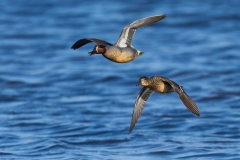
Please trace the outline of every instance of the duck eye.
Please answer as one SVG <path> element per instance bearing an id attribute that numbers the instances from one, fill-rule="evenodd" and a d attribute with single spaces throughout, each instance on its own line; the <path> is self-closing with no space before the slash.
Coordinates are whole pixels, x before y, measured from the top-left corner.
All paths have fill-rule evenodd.
<path id="1" fill-rule="evenodd" d="M 105 48 L 105 46 L 104 45 L 100 45 L 97 47 L 101 48 Z"/>

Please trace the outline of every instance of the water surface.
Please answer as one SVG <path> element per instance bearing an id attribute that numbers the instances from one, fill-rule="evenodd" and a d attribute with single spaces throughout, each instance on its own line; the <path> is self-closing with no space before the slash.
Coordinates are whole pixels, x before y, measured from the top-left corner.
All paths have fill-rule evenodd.
<path id="1" fill-rule="evenodd" d="M 74 0 L 64 1 L 46 0 L 36 1 L 0 1 L 0 44 L 0 143 L 0 159 L 137 159 L 214 159 L 235 160 L 240 159 L 240 130 L 239 126 L 240 116 L 240 62 L 240 45 L 239 1 L 235 0 L 223 1 L 166 1 L 117 1 L 113 2 L 105 1 L 78 1 Z M 72 44 L 80 38 L 94 37 L 115 43 L 123 27 L 140 18 L 163 13 L 168 15 L 165 19 L 153 25 L 137 30 L 132 42 L 134 47 L 145 52 L 142 56 L 130 63 L 124 64 L 113 63 L 100 55 L 88 56 L 94 44 L 89 44 L 77 50 L 71 50 Z M 175 92 L 165 95 L 154 93 L 147 103 L 142 115 L 131 134 L 128 134 L 134 102 L 141 88 L 135 86 L 140 76 L 152 76 L 159 75 L 167 77 L 182 85 L 186 91 L 197 104 L 201 112 L 201 118 L 189 113 Z"/>

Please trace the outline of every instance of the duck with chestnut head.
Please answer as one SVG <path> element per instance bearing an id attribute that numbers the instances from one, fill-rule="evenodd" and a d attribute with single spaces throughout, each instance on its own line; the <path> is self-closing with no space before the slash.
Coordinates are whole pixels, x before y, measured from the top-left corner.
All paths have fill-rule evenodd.
<path id="1" fill-rule="evenodd" d="M 86 44 L 91 42 L 95 42 L 96 44 L 93 49 L 89 54 L 92 55 L 97 54 L 101 54 L 106 58 L 114 62 L 121 63 L 126 63 L 131 61 L 143 54 L 144 52 L 138 50 L 134 48 L 131 44 L 132 39 L 134 34 L 137 28 L 144 27 L 144 26 L 152 24 L 165 18 L 167 16 L 164 14 L 160 15 L 157 15 L 148 17 L 138 20 L 137 20 L 130 24 L 125 27 L 122 31 L 117 42 L 114 44 L 112 44 L 103 40 L 98 39 L 94 38 L 85 38 L 81 39 L 74 43 L 72 47 L 71 48 L 75 50 L 76 49 L 81 47 Z"/>

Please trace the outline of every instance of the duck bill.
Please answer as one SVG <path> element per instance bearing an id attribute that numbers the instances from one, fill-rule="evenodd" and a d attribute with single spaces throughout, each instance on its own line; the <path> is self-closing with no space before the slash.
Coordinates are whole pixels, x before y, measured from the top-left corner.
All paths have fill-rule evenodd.
<path id="1" fill-rule="evenodd" d="M 90 57 L 91 56 L 95 54 L 103 54 L 101 53 L 100 52 L 96 50 L 96 46 L 91 52 L 89 52 Z"/>
<path id="2" fill-rule="evenodd" d="M 88 52 L 89 56 L 93 56 L 95 54 L 102 54 L 100 53 L 99 53 L 94 50 L 92 52 Z"/>
<path id="3" fill-rule="evenodd" d="M 91 51 L 90 53 L 89 51 L 89 56 L 93 56 L 95 54 L 99 54 L 95 51 Z"/>

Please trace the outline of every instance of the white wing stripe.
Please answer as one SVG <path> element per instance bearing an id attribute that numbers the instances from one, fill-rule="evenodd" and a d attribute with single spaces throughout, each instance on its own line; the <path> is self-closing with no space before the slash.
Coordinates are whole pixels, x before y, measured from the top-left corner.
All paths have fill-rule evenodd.
<path id="1" fill-rule="evenodd" d="M 124 36 L 120 41 L 119 47 L 123 47 L 121 48 L 127 47 L 127 43 L 126 45 L 127 41 L 129 32 L 129 28 L 128 27 L 125 31 Z"/>

